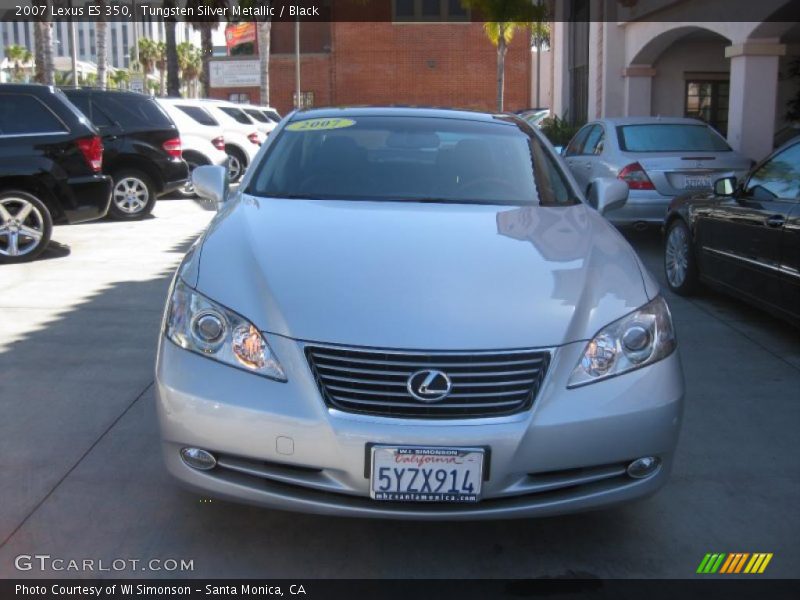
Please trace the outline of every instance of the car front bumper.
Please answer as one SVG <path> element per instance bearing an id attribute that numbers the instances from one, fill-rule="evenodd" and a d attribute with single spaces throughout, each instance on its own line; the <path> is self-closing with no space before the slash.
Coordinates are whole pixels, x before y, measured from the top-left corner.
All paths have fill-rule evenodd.
<path id="1" fill-rule="evenodd" d="M 157 405 L 166 467 L 179 481 L 200 494 L 287 510 L 344 516 L 415 519 L 488 519 L 542 516 L 604 507 L 647 496 L 660 488 L 668 479 L 680 427 L 684 389 L 679 354 L 630 373 L 572 390 L 564 386 L 585 345 L 582 341 L 555 349 L 548 372 L 531 409 L 510 416 L 462 419 L 419 419 L 380 417 L 345 413 L 325 406 L 299 342 L 276 336 L 266 336 L 288 375 L 288 383 L 275 382 L 188 352 L 161 338 L 156 370 Z M 374 444 L 489 448 L 489 472 L 484 481 L 481 501 L 470 504 L 438 504 L 383 502 L 370 499 L 369 446 Z M 183 447 L 198 447 L 214 453 L 219 463 L 211 471 L 199 471 L 184 464 L 179 453 Z M 633 459 L 651 455 L 661 459 L 661 467 L 647 478 L 633 480 L 624 470 Z"/>

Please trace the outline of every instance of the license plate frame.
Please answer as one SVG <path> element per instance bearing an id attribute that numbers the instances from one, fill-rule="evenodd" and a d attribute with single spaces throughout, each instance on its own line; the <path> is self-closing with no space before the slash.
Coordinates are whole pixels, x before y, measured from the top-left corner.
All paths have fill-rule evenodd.
<path id="1" fill-rule="evenodd" d="M 483 447 L 454 447 L 372 444 L 369 448 L 369 471 L 370 495 L 373 500 L 380 501 L 418 503 L 475 503 L 480 501 L 488 456 L 488 449 Z"/>

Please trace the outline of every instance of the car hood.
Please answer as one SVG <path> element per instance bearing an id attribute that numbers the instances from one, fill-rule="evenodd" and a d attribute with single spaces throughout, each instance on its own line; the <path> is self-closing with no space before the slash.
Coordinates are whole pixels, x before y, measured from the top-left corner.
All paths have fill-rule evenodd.
<path id="1" fill-rule="evenodd" d="M 603 326 L 647 303 L 646 278 L 630 246 L 596 211 L 584 205 L 554 208 L 422 203 L 267 199 L 242 195 L 231 201 L 212 223 L 202 243 L 196 279 L 197 290 L 249 319 L 262 331 L 296 339 L 348 345 L 412 349 L 463 350 L 554 346 L 590 338 Z M 650 280 L 647 289 L 656 289 Z"/>

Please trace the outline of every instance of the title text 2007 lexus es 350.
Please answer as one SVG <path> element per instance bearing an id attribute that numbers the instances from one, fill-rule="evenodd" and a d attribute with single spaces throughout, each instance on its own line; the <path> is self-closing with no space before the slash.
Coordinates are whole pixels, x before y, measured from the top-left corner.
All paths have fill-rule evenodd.
<path id="1" fill-rule="evenodd" d="M 288 510 L 348 516 L 441 520 L 528 517 L 599 508 L 646 496 L 658 490 L 668 479 L 681 423 L 684 383 L 669 310 L 656 284 L 626 242 L 601 215 L 625 202 L 628 189 L 622 181 L 597 180 L 589 207 L 550 144 L 516 116 L 399 107 L 301 110 L 287 117 L 269 137 L 237 191 L 229 197 L 223 168 L 208 166 L 194 170 L 197 194 L 218 204 L 220 212 L 180 265 L 169 294 L 156 366 L 158 410 L 167 469 L 180 481 L 206 495 Z"/>

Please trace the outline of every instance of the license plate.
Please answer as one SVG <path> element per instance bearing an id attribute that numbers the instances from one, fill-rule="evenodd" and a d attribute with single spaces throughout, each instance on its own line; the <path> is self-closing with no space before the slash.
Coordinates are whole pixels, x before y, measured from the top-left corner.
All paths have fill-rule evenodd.
<path id="1" fill-rule="evenodd" d="M 684 183 L 685 189 L 711 189 L 711 182 L 710 177 L 706 176 L 687 176 Z"/>
<path id="2" fill-rule="evenodd" d="M 480 499 L 485 451 L 479 448 L 413 447 L 398 447 L 372 446 L 371 495 L 374 500 L 412 502 L 476 502 Z"/>

